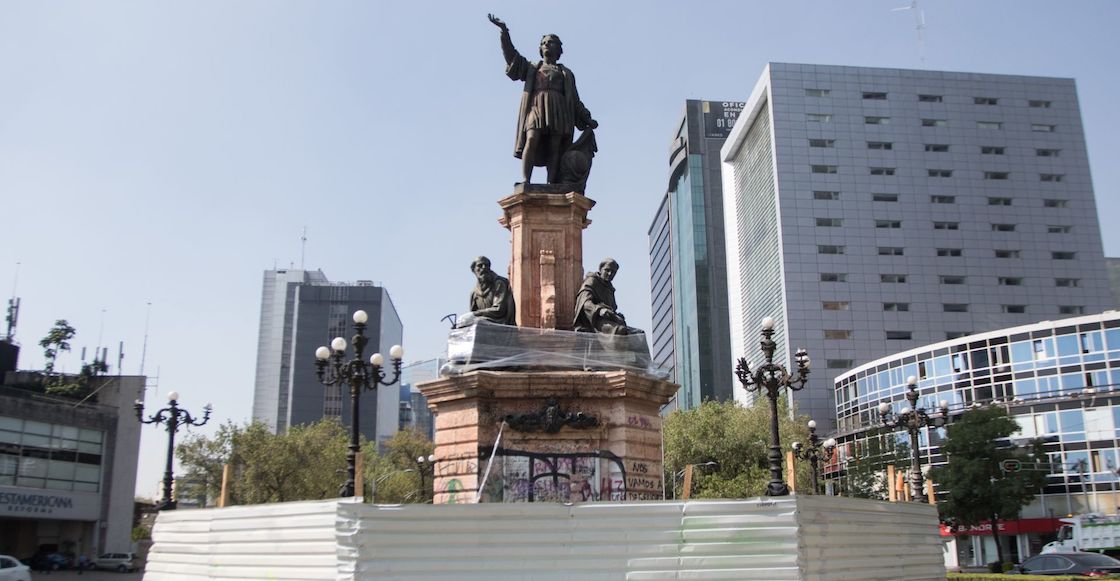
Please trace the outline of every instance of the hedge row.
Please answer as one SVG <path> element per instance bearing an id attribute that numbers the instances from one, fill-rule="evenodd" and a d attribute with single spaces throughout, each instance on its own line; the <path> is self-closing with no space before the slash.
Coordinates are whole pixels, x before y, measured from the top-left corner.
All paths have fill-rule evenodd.
<path id="1" fill-rule="evenodd" d="M 982 573 L 961 573 L 949 572 L 947 576 L 948 581 L 1079 581 L 1083 581 L 1086 577 L 1074 576 L 1051 576 L 1029 575 L 1013 575 Z"/>

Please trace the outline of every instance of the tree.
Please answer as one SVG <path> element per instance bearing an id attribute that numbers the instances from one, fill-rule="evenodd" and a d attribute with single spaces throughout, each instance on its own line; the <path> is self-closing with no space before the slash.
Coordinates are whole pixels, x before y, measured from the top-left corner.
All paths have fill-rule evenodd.
<path id="1" fill-rule="evenodd" d="M 419 457 L 427 458 L 434 450 L 434 445 L 426 435 L 415 429 L 406 429 L 398 432 L 384 444 L 385 452 L 371 463 L 366 471 L 372 499 L 376 502 L 385 503 L 426 503 L 432 500 L 434 491 L 433 486 L 434 475 L 433 466 L 416 462 Z"/>
<path id="2" fill-rule="evenodd" d="M 194 434 L 187 436 L 176 448 L 176 455 L 188 478 L 183 479 L 179 492 L 185 497 L 195 498 L 216 499 L 220 497 L 223 468 L 230 461 L 233 439 L 246 429 L 228 420 L 219 426 L 217 432 L 211 437 Z M 236 503 L 232 493 L 231 502 Z"/>
<path id="3" fill-rule="evenodd" d="M 993 406 L 970 410 L 948 428 L 948 438 L 941 448 L 947 457 L 947 464 L 931 469 L 931 476 L 945 493 L 938 504 L 942 520 L 952 524 L 977 525 L 986 520 L 990 521 L 999 564 L 1004 561 L 1002 548 L 999 543 L 998 524 L 1000 519 L 1016 518 L 1022 506 L 1032 501 L 1045 482 L 1045 472 L 1036 470 L 1012 471 L 1003 470 L 1005 460 L 1016 460 L 1031 465 L 1044 459 L 1041 441 L 1036 440 L 1026 449 L 1016 447 L 1006 440 L 1020 428 L 1004 408 Z"/>
<path id="4" fill-rule="evenodd" d="M 844 493 L 852 497 L 882 500 L 887 500 L 889 495 L 889 487 L 893 484 L 886 481 L 886 470 L 888 465 L 899 467 L 909 464 L 909 445 L 899 440 L 894 432 L 883 428 L 877 428 L 870 431 L 868 439 L 855 442 L 855 449 L 844 463 L 844 476 L 843 481 Z"/>
<path id="5" fill-rule="evenodd" d="M 49 376 L 53 373 L 57 357 L 62 351 L 70 351 L 71 348 L 70 341 L 76 334 L 76 330 L 64 319 L 58 319 L 55 323 L 46 336 L 40 340 L 39 345 L 44 348 L 45 372 Z"/>
<path id="6" fill-rule="evenodd" d="M 666 479 L 678 499 L 682 492 L 678 474 L 689 465 L 716 463 L 693 471 L 693 496 L 699 498 L 740 498 L 762 495 L 770 478 L 767 455 L 770 443 L 769 427 L 770 423 L 769 402 L 760 397 L 749 409 L 735 402 L 704 401 L 697 409 L 673 411 L 664 421 Z M 794 441 L 808 442 L 807 416 L 791 418 L 784 398 L 779 403 L 779 429 L 784 456 Z M 808 462 L 797 462 L 796 472 L 800 490 L 807 490 L 810 484 Z"/>

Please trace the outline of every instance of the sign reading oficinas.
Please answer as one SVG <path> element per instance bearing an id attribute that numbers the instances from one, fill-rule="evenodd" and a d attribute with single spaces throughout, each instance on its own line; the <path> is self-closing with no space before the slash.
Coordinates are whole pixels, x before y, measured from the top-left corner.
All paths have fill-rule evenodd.
<path id="1" fill-rule="evenodd" d="M 68 519 L 79 520 L 95 520 L 98 515 L 99 496 L 94 494 L 72 493 L 24 488 L 0 487 L 0 516 L 16 516 L 24 518 Z"/>
<path id="2" fill-rule="evenodd" d="M 721 102 L 703 101 L 702 106 L 705 123 L 705 137 L 712 138 L 726 138 L 729 134 L 742 110 L 746 106 L 746 102 Z"/>

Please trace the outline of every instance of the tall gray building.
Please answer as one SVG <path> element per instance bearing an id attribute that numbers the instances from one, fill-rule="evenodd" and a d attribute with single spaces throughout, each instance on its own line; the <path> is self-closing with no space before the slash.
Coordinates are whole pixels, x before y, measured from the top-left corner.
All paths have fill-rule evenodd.
<path id="1" fill-rule="evenodd" d="M 802 412 L 834 424 L 833 378 L 848 369 L 889 354 L 978 332 L 1101 311 L 1112 306 L 1075 85 L 1073 79 L 773 63 L 768 64 L 722 150 L 732 349 L 757 362 L 759 321 L 765 316 L 775 317 L 780 361 L 798 347 L 807 347 L 814 362 L 810 385 L 793 396 Z"/>
<path id="2" fill-rule="evenodd" d="M 677 408 L 692 409 L 706 399 L 727 400 L 732 398 L 732 358 L 729 341 L 724 223 L 719 151 L 745 103 L 688 100 L 670 146 L 670 173 L 668 186 L 649 230 L 651 299 L 653 322 L 650 334 L 654 362 L 671 372 L 671 379 L 681 386 L 674 403 Z"/>
<path id="3" fill-rule="evenodd" d="M 276 432 L 285 432 L 290 426 L 313 422 L 325 417 L 338 417 L 345 425 L 349 425 L 350 397 L 340 386 L 324 387 L 316 377 L 314 351 L 319 346 L 329 344 L 332 338 L 340 336 L 350 341 L 353 331 L 352 313 L 357 310 L 365 310 L 369 316 L 366 333 L 370 340 L 365 351 L 367 356 L 376 352 L 387 354 L 391 345 L 402 343 L 403 326 L 387 290 L 371 281 L 348 283 L 330 282 L 322 272 L 291 269 L 267 270 L 264 275 L 253 409 L 253 419 L 265 422 Z M 360 431 L 371 441 L 384 441 L 396 432 L 398 423 L 399 391 L 393 387 L 365 393 L 361 403 Z"/>

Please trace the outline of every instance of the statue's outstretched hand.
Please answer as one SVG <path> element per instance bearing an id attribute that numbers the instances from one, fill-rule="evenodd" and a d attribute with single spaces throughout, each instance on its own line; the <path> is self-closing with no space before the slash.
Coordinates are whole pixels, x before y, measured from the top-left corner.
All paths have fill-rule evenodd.
<path id="1" fill-rule="evenodd" d="M 491 23 L 500 28 L 504 32 L 508 32 L 508 27 L 503 21 L 492 14 L 488 14 L 488 17 Z"/>
<path id="2" fill-rule="evenodd" d="M 588 121 L 587 126 L 588 128 L 593 130 L 598 128 L 599 125 L 597 121 L 593 119 L 592 119 Z"/>

